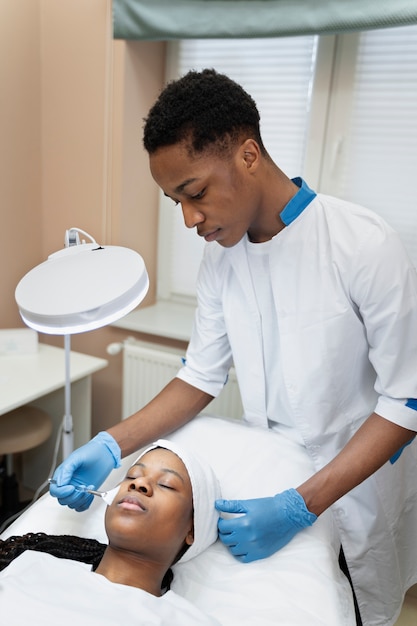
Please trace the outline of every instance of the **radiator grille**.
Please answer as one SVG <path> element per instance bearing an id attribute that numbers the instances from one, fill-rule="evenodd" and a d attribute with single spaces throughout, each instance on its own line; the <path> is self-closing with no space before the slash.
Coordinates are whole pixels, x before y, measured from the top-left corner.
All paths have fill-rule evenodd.
<path id="1" fill-rule="evenodd" d="M 124 343 L 123 364 L 123 398 L 122 415 L 124 419 L 148 403 L 178 372 L 182 364 L 183 352 L 172 348 L 151 345 L 129 340 Z M 238 418 L 242 417 L 242 405 L 236 376 L 233 367 L 226 385 L 219 396 L 212 401 L 205 409 L 205 413 L 227 417 Z"/>

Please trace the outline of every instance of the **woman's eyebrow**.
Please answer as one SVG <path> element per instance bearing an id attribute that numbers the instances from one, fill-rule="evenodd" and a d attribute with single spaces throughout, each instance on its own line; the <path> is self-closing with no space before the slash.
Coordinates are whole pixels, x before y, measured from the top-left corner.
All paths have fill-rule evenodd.
<path id="1" fill-rule="evenodd" d="M 182 482 L 183 483 L 185 483 L 184 479 L 181 475 L 181 474 L 174 470 L 169 468 L 162 468 L 161 472 L 162 471 L 165 473 L 170 473 L 178 477 Z"/>
<path id="2" fill-rule="evenodd" d="M 160 471 L 164 473 L 168 473 L 172 474 L 176 476 L 185 484 L 185 481 L 182 475 L 178 472 L 170 468 L 161 468 L 161 470 Z M 145 464 L 141 462 L 137 462 L 131 467 L 133 467 L 137 466 L 145 469 L 147 467 Z"/>

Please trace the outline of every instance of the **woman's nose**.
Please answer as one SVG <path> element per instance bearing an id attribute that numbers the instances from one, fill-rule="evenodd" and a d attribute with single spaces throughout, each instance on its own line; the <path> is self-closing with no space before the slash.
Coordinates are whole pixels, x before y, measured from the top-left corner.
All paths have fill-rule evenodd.
<path id="1" fill-rule="evenodd" d="M 132 490 L 138 491 L 143 494 L 147 496 L 151 496 L 153 492 L 152 487 L 149 481 L 148 482 L 145 478 L 141 477 L 134 480 L 133 480 L 129 486 L 129 489 Z"/>

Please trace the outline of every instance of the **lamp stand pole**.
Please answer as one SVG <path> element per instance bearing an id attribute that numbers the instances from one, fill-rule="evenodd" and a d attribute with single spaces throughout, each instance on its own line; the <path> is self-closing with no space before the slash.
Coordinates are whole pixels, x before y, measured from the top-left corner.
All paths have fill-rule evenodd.
<path id="1" fill-rule="evenodd" d="M 62 443 L 62 451 L 63 459 L 66 459 L 73 450 L 74 446 L 73 421 L 71 413 L 71 387 L 70 364 L 70 352 L 71 348 L 70 345 L 71 343 L 70 334 L 64 335 L 65 359 L 65 412 L 63 420 Z"/>

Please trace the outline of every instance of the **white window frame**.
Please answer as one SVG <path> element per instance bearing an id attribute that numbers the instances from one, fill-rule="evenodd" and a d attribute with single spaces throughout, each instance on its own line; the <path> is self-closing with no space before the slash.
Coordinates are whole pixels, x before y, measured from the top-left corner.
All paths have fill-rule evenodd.
<path id="1" fill-rule="evenodd" d="M 326 121 L 321 146 L 320 171 L 316 187 L 317 191 L 331 195 L 337 195 L 340 158 L 345 139 L 345 130 L 348 124 L 351 107 L 352 88 L 355 72 L 355 64 L 360 33 L 351 33 L 337 36 L 335 44 L 331 84 L 329 91 L 328 106 L 326 114 Z"/>

